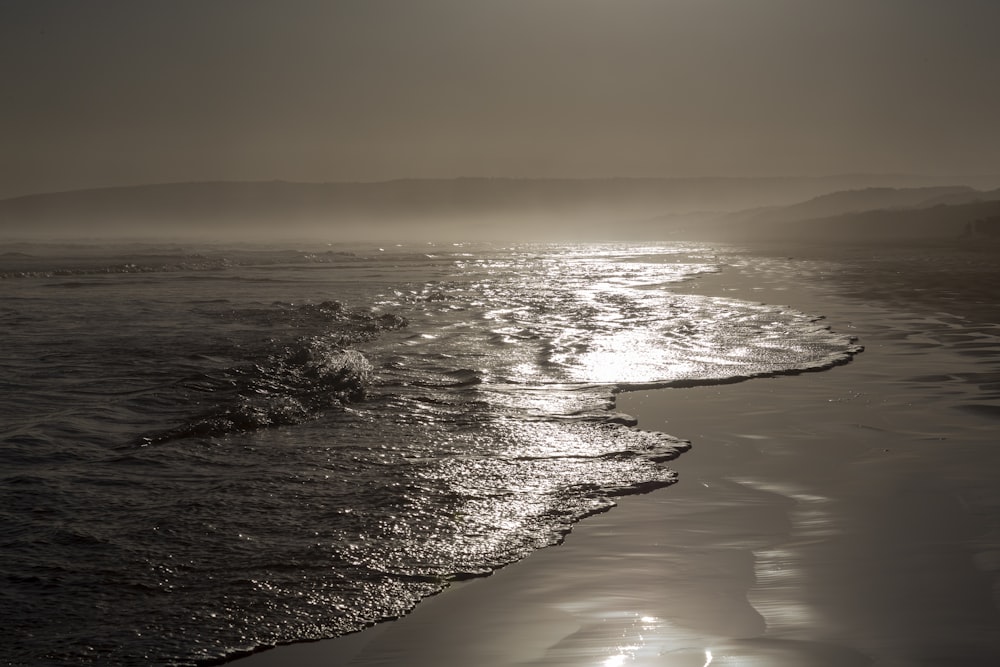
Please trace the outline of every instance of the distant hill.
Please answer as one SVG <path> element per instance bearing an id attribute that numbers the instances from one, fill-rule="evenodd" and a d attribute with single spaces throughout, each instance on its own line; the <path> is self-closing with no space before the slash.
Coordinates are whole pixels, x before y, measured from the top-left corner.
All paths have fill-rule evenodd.
<path id="1" fill-rule="evenodd" d="M 218 182 L 165 184 L 52 193 L 0 200 L 0 238 L 192 237 L 253 240 L 260 238 L 321 238 L 330 240 L 465 239 L 586 240 L 596 238 L 649 237 L 671 232 L 652 222 L 658 215 L 695 215 L 701 211 L 722 212 L 792 203 L 833 191 L 872 186 L 888 191 L 890 186 L 912 185 L 913 178 L 900 176 L 841 176 L 825 178 L 683 178 L 535 179 L 467 178 L 431 180 L 402 180 L 371 183 Z M 929 188 L 925 196 L 966 195 L 969 188 Z M 891 195 L 870 193 L 867 198 L 883 200 Z M 837 206 L 812 204 L 825 212 Z"/>
<path id="2" fill-rule="evenodd" d="M 923 241 L 937 239 L 955 239 L 979 230 L 980 237 L 992 237 L 991 223 L 976 224 L 1000 214 L 1000 189 L 982 191 L 963 186 L 912 188 L 871 188 L 830 193 L 791 205 L 753 209 L 696 220 L 687 226 L 683 235 L 690 239 L 739 242 L 760 241 L 884 242 Z M 664 218 L 661 222 L 665 227 L 676 224 Z"/>
<path id="3" fill-rule="evenodd" d="M 1000 216 L 1000 199 L 953 205 L 940 204 L 921 208 L 882 209 L 799 220 L 766 221 L 741 225 L 736 228 L 707 225 L 705 238 L 733 241 L 784 241 L 838 243 L 882 243 L 942 240 L 953 240 L 977 234 L 984 237 L 995 237 L 993 220 Z"/>
<path id="4" fill-rule="evenodd" d="M 938 204 L 934 206 L 915 209 L 877 210 L 854 214 L 848 214 L 787 224 L 781 229 L 774 229 L 778 236 L 785 234 L 796 235 L 801 234 L 807 238 L 836 239 L 846 241 L 889 241 L 950 239 L 965 236 L 977 221 L 994 218 L 1000 215 L 1000 201 L 995 200 L 953 205 Z"/>
<path id="5" fill-rule="evenodd" d="M 822 195 L 794 205 L 768 208 L 734 213 L 727 222 L 731 224 L 769 224 L 819 218 L 872 210 L 926 206 L 930 203 L 945 203 L 949 200 L 955 203 L 966 203 L 981 192 L 966 186 L 938 186 L 936 187 L 900 188 L 875 187 L 856 190 L 840 191 Z"/>
<path id="6" fill-rule="evenodd" d="M 970 203 L 975 203 L 981 201 L 993 201 L 1000 200 L 1000 188 L 992 190 L 973 190 L 970 192 L 958 192 L 945 194 L 925 200 L 914 206 L 915 207 L 923 208 L 938 205 L 956 205 Z"/>

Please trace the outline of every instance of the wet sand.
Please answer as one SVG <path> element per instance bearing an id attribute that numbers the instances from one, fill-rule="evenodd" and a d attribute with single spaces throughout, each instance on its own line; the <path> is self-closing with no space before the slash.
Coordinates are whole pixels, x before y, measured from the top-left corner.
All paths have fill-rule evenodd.
<path id="1" fill-rule="evenodd" d="M 834 330 L 853 333 L 866 348 L 852 363 L 829 370 L 714 387 L 629 392 L 618 395 L 618 409 L 638 417 L 641 426 L 692 440 L 693 448 L 671 464 L 681 475 L 678 484 L 648 495 L 622 498 L 617 508 L 579 523 L 563 544 L 539 552 L 484 579 L 462 583 L 420 604 L 411 615 L 348 637 L 267 651 L 236 662 L 246 667 L 273 665 L 538 666 L 855 666 L 1000 665 L 1000 428 L 1000 330 L 992 286 L 1000 283 L 991 260 L 950 252 L 936 264 L 918 266 L 910 255 L 885 262 L 865 252 L 798 262 L 764 256 L 684 285 L 681 290 L 785 305 L 825 316 Z M 974 271 L 968 298 L 941 294 L 964 284 L 955 275 Z"/>

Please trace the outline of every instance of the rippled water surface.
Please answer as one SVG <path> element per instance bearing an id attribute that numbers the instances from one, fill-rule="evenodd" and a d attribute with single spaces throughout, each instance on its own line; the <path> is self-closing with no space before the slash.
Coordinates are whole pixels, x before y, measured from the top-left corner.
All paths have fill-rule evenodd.
<path id="1" fill-rule="evenodd" d="M 826 367 L 846 360 L 856 351 L 849 337 L 828 331 L 814 316 L 775 306 L 671 292 L 671 286 L 696 274 L 725 269 L 711 247 L 598 245 L 255 248 L 16 246 L 0 258 L 2 469 L 0 473 L 0 613 L 5 633 L 0 659 L 11 664 L 192 664 L 271 644 L 343 634 L 403 612 L 456 577 L 482 574 L 558 541 L 575 521 L 612 506 L 614 496 L 670 485 L 675 475 L 663 464 L 688 447 L 669 435 L 641 431 L 612 408 L 619 387 L 699 384 Z"/>

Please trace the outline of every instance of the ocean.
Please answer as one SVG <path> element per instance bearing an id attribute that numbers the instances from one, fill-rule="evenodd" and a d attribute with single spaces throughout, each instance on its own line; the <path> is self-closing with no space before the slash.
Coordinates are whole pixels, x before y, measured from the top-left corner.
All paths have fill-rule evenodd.
<path id="1" fill-rule="evenodd" d="M 632 418 L 615 411 L 615 393 L 627 389 L 695 386 L 828 368 L 846 362 L 860 349 L 850 335 L 830 330 L 819 316 L 781 306 L 671 291 L 694 276 L 723 270 L 739 255 L 705 244 L 443 244 L 278 246 L 274 245 L 8 244 L 0 255 L 0 456 L 0 627 L 0 663 L 12 665 L 182 665 L 215 663 L 261 647 L 346 634 L 400 615 L 454 580 L 483 575 L 561 540 L 581 518 L 612 508 L 616 497 L 670 486 L 677 477 L 667 464 L 690 446 L 672 435 L 641 430 Z"/>

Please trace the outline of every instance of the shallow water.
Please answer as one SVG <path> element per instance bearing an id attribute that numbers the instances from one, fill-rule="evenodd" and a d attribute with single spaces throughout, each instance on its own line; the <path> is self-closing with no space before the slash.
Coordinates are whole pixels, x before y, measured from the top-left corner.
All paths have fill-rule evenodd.
<path id="1" fill-rule="evenodd" d="M 3 331 L 0 535 L 3 542 L 1 613 L 9 635 L 0 657 L 12 664 L 186 664 L 208 661 L 266 645 L 342 634 L 400 614 L 453 578 L 483 574 L 559 540 L 576 520 L 611 507 L 615 496 L 669 486 L 676 477 L 664 464 L 688 446 L 670 435 L 637 430 L 629 418 L 613 413 L 613 393 L 622 387 L 686 386 L 824 368 L 847 361 L 857 349 L 850 336 L 830 331 L 811 314 L 763 304 L 673 292 L 686 278 L 723 269 L 723 258 L 710 246 L 591 245 L 257 248 L 259 247 L 16 246 L 0 258 L 0 325 Z"/>

